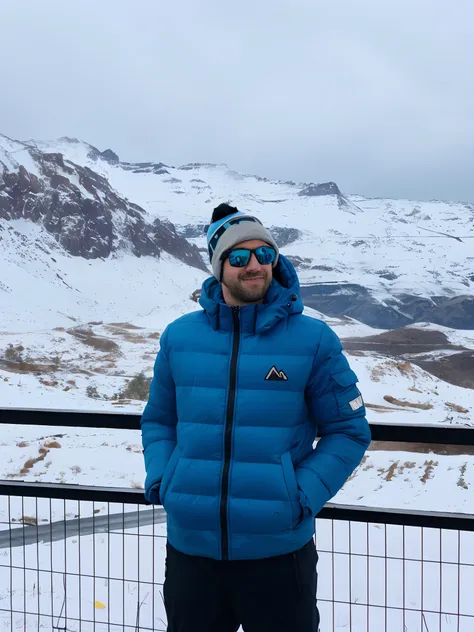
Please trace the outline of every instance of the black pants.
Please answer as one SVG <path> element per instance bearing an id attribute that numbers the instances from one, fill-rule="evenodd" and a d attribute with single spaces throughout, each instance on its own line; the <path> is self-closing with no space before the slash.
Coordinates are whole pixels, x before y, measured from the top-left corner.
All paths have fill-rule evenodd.
<path id="1" fill-rule="evenodd" d="M 168 632 L 236 632 L 241 624 L 245 632 L 317 632 L 319 628 L 319 614 L 316 603 L 317 574 L 316 567 L 318 558 L 313 539 L 295 553 L 258 560 L 232 561 L 220 561 L 185 555 L 179 552 L 168 543 L 164 587 L 164 601 L 168 619 Z"/>

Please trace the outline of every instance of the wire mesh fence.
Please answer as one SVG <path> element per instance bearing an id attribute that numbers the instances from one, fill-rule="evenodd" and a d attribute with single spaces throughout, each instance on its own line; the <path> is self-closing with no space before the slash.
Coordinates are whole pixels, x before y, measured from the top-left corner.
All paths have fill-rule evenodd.
<path id="1" fill-rule="evenodd" d="M 166 535 L 165 514 L 162 508 L 146 505 L 141 489 L 113 489 L 9 480 L 0 482 L 0 630 L 43 630 L 115 632 L 166 631 L 166 618 L 163 599 Z M 319 555 L 318 603 L 321 614 L 321 632 L 472 632 L 474 628 L 474 601 L 471 596 L 474 579 L 474 516 L 330 505 L 323 509 L 316 523 L 316 543 Z M 40 426 L 139 429 L 139 416 L 68 411 L 0 409 L 0 424 L 31 424 Z M 472 447 L 474 443 L 473 429 L 460 427 L 384 425 L 370 424 L 373 440 L 392 442 L 409 442 Z"/>
<path id="2" fill-rule="evenodd" d="M 474 602 L 471 595 L 474 582 L 474 533 L 468 531 L 374 523 L 317 520 L 317 544 L 319 551 L 319 578 L 318 600 L 324 630 L 346 630 L 353 632 L 471 632 L 474 628 Z"/>
<path id="3" fill-rule="evenodd" d="M 163 601 L 164 566 L 166 537 L 165 515 L 162 508 L 146 506 L 139 502 L 130 503 L 0 495 L 0 627 L 5 630 L 118 631 L 166 631 L 166 616 Z M 474 579 L 474 532 L 461 529 L 448 529 L 364 521 L 364 510 L 358 510 L 360 520 L 317 519 L 316 540 L 319 556 L 318 601 L 323 631 L 331 632 L 471 632 L 474 628 L 474 601 L 471 596 Z"/>
<path id="4" fill-rule="evenodd" d="M 1 496 L 0 501 L 0 627 L 5 630 L 122 631 L 166 630 L 166 620 L 162 596 L 165 549 L 165 529 L 163 511 L 159 508 L 128 504 Z"/>

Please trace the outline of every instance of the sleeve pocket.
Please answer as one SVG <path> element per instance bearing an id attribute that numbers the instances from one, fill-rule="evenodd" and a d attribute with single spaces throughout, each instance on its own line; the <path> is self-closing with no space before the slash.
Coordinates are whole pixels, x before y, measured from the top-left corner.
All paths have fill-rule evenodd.
<path id="1" fill-rule="evenodd" d="M 332 377 L 337 384 L 345 388 L 354 385 L 358 382 L 358 377 L 352 369 L 348 369 L 341 372 L 333 374 Z"/>
<path id="2" fill-rule="evenodd" d="M 364 402 L 361 393 L 355 384 L 359 381 L 353 369 L 348 369 L 332 375 L 332 378 L 336 384 L 334 387 L 334 392 L 338 408 L 339 416 L 344 418 L 365 415 L 365 411 Z"/>

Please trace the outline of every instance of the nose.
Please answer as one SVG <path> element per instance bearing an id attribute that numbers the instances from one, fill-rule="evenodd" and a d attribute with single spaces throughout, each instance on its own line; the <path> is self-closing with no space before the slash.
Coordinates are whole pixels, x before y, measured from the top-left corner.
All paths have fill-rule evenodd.
<path id="1" fill-rule="evenodd" d="M 246 268 L 248 272 L 249 271 L 259 271 L 261 266 L 260 265 L 255 255 L 256 254 L 252 252 L 250 260 Z"/>

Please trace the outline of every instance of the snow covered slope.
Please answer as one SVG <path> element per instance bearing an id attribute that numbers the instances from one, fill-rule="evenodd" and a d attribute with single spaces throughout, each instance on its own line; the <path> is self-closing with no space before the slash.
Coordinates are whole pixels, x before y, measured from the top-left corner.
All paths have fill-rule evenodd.
<path id="1" fill-rule="evenodd" d="M 154 327 L 163 327 L 167 321 L 192 308 L 195 304 L 188 298 L 207 276 L 206 272 L 187 265 L 165 252 L 159 259 L 152 257 L 137 257 L 130 253 L 122 253 L 118 256 L 91 260 L 68 254 L 43 227 L 30 221 L 18 219 L 0 223 L 1 264 L 0 283 L 0 332 L 40 330 L 57 326 L 69 326 L 75 322 L 85 322 L 104 319 L 111 322 L 132 319 L 135 323 L 153 319 Z"/>
<path id="2" fill-rule="evenodd" d="M 147 210 L 150 216 L 174 223 L 183 234 L 204 249 L 204 229 L 216 204 L 227 199 L 243 210 L 256 213 L 264 223 L 275 230 L 284 251 L 297 266 L 308 304 L 332 316 L 349 315 L 375 327 L 391 328 L 422 320 L 458 328 L 474 328 L 474 255 L 472 248 L 474 233 L 474 204 L 441 201 L 421 202 L 407 200 L 367 199 L 357 195 L 343 195 L 336 184 L 310 185 L 306 183 L 271 181 L 265 178 L 240 174 L 223 165 L 196 163 L 175 167 L 161 163 L 124 163 L 110 150 L 102 153 L 92 146 L 75 139 L 63 138 L 56 141 L 34 143 L 39 150 L 61 152 L 71 160 L 100 174 L 122 195 Z"/>

